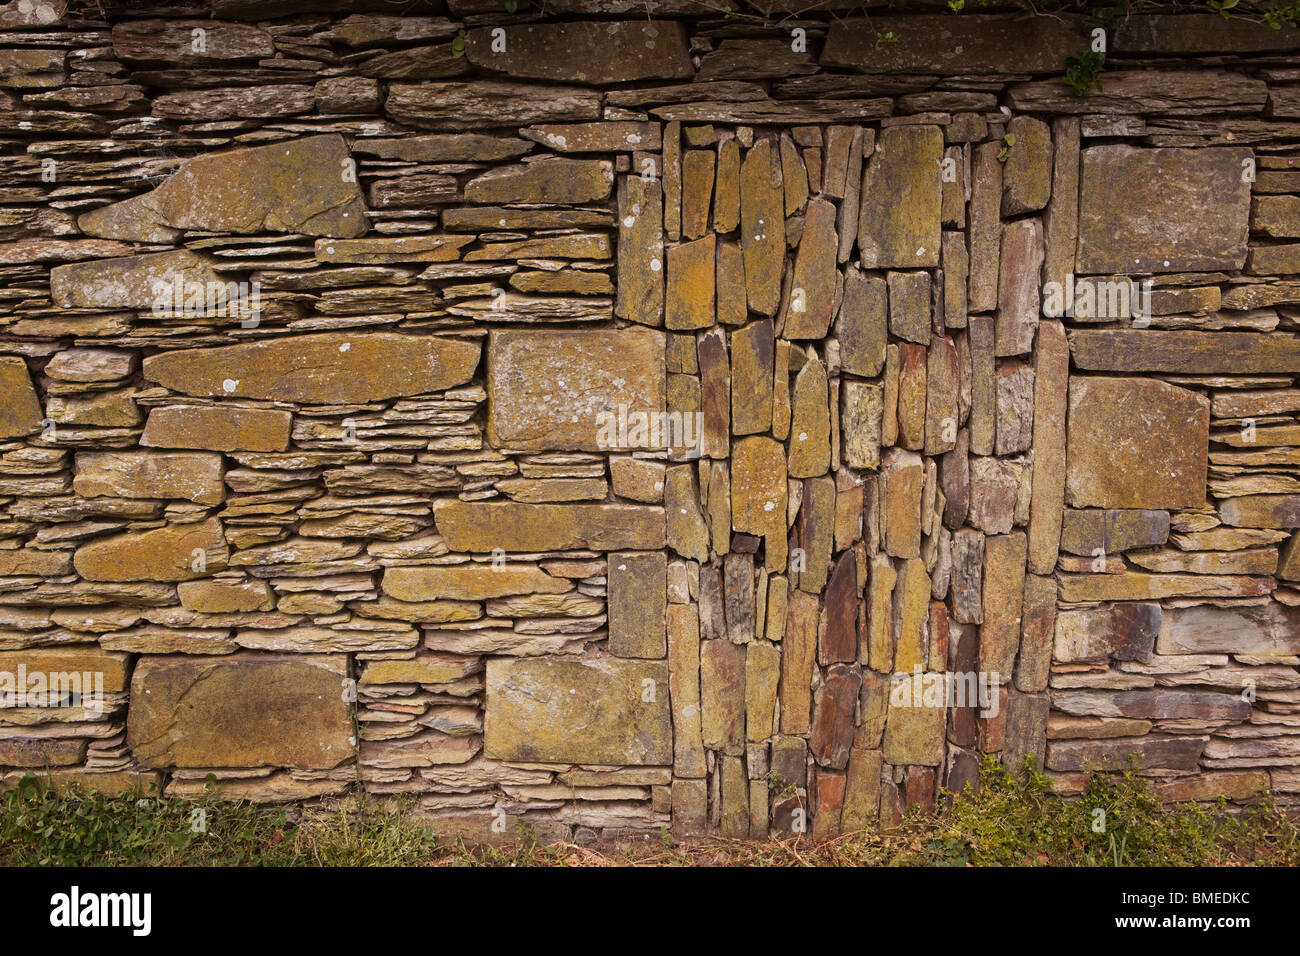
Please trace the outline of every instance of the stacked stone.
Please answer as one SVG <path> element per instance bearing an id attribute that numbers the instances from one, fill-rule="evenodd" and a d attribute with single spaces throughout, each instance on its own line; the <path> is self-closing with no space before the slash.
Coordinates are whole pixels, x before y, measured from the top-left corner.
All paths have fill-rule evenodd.
<path id="1" fill-rule="evenodd" d="M 50 696 L 0 710 L 0 787 L 34 769 L 114 793 L 138 783 L 259 800 L 411 794 L 441 827 L 482 837 L 521 820 L 548 838 L 655 833 L 824 836 L 896 820 L 975 780 L 979 752 L 1043 764 L 1062 793 L 1133 760 L 1173 798 L 1246 800 L 1263 787 L 1294 803 L 1300 750 L 1300 416 L 1300 168 L 1295 34 L 1194 15 L 1129 17 L 1112 32 L 1104 92 L 1075 97 L 1058 76 L 1089 35 L 1072 17 L 1025 25 L 1004 16 L 811 17 L 764 25 L 674 3 L 653 21 L 600 0 L 551 0 L 564 22 L 461 0 L 410 17 L 216 0 L 156 17 L 78 15 L 49 0 L 0 5 L 0 668 L 103 674 L 102 708 Z M 949 698 L 947 674 L 993 688 L 993 699 Z M 256 307 L 207 297 L 239 282 L 258 285 Z M 636 433 L 635 415 L 662 417 L 668 437 Z M 1149 301 L 1124 297 L 1130 279 L 1152 279 Z M 1079 307 L 1048 309 L 1052 283 Z"/>

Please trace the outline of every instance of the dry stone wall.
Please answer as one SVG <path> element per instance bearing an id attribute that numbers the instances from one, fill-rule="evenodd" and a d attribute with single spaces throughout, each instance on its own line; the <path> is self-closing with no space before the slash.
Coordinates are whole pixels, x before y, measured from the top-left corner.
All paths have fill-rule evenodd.
<path id="1" fill-rule="evenodd" d="M 1136 766 L 1169 798 L 1242 801 L 1267 788 L 1288 804 L 1300 793 L 1300 76 L 1297 33 L 1198 14 L 1133 16 L 1111 27 L 1102 88 L 1079 97 L 1061 79 L 1066 60 L 1094 41 L 1087 20 L 1000 15 L 731 14 L 723 4 L 550 0 L 545 9 L 462 0 L 393 13 L 386 4 L 233 0 L 69 11 L 55 0 L 14 0 L 0 9 L 0 674 L 0 785 L 28 774 L 114 793 L 150 783 L 172 794 L 292 801 L 346 794 L 407 795 L 446 829 L 481 834 L 518 819 L 545 835 L 581 839 L 647 832 L 827 835 L 895 820 L 975 781 L 980 752 L 1039 763 L 1062 793 L 1079 792 L 1090 773 Z"/>

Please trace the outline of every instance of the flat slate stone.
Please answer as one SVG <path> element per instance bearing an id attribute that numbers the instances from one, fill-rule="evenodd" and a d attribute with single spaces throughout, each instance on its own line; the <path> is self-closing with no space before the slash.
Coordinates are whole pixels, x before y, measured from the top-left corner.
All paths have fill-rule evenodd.
<path id="1" fill-rule="evenodd" d="M 1008 135 L 1015 138 L 1004 166 L 1003 187 L 1001 210 L 1003 216 L 1009 217 L 1039 210 L 1046 206 L 1051 195 L 1052 183 L 1053 151 L 1050 129 L 1046 123 L 1031 117 L 1017 116 L 1008 123 Z"/>
<path id="2" fill-rule="evenodd" d="M 63 551 L 39 550 L 33 547 L 23 547 L 0 550 L 0 576 L 10 577 L 15 576 L 52 577 L 70 574 L 72 569 L 69 552 Z"/>
<path id="3" fill-rule="evenodd" d="M 723 639 L 703 640 L 700 650 L 700 673 L 702 740 L 705 747 L 733 754 L 742 753 L 745 738 L 746 666 L 747 653 L 745 646 Z"/>
<path id="4" fill-rule="evenodd" d="M 454 134 L 432 134 L 380 139 L 359 139 L 354 146 L 354 151 L 363 155 L 372 155 L 387 159 L 435 163 L 492 162 L 515 159 L 531 150 L 534 146 L 525 140 L 510 136 L 497 136 L 469 133 Z"/>
<path id="5" fill-rule="evenodd" d="M 1035 376 L 1032 445 L 1035 451 L 1031 480 L 1030 519 L 1028 529 L 1028 570 L 1038 574 L 1050 574 L 1055 569 L 1062 532 L 1068 404 L 1069 348 L 1064 328 L 1059 321 L 1046 320 L 1040 323 L 1034 368 Z"/>
<path id="6" fill-rule="evenodd" d="M 1077 268 L 1080 273 L 1120 274 L 1228 270 L 1239 270 L 1245 262 L 1250 206 L 1250 183 L 1242 181 L 1243 161 L 1251 157 L 1249 149 L 1222 147 L 1202 149 L 1140 148 L 1111 144 L 1082 150 Z"/>
<path id="7" fill-rule="evenodd" d="M 1263 605 L 1241 603 L 1223 607 L 1209 604 L 1165 608 L 1155 648 L 1161 654 L 1179 655 L 1184 654 L 1229 653 L 1243 655 L 1300 655 L 1300 609 L 1272 601 Z"/>
<path id="8" fill-rule="evenodd" d="M 659 123 L 613 121 L 578 124 L 545 124 L 520 130 L 520 135 L 560 153 L 654 151 L 661 149 L 661 131 Z"/>
<path id="9" fill-rule="evenodd" d="M 173 524 L 149 530 L 126 533 L 92 541 L 79 547 L 74 556 L 74 567 L 86 581 L 122 582 L 139 581 L 176 582 L 205 577 L 225 568 L 228 557 L 228 548 L 219 520 L 212 518 L 199 523 Z"/>
<path id="10" fill-rule="evenodd" d="M 1139 769 L 1156 768 L 1172 770 L 1195 771 L 1200 768 L 1200 759 L 1207 737 L 1167 737 L 1155 739 L 1136 737 L 1111 740 L 1056 740 L 1048 742 L 1045 764 L 1048 769 L 1063 772 L 1088 771 L 1115 771 L 1128 769 L 1131 764 Z"/>
<path id="11" fill-rule="evenodd" d="M 1081 376 L 1070 379 L 1065 499 L 1073 507 L 1128 508 L 1142 509 L 1197 508 L 1204 506 L 1208 457 L 1209 401 L 1199 393 L 1152 380 Z"/>
<path id="12" fill-rule="evenodd" d="M 1106 693 L 1083 691 L 1064 692 L 1054 695 L 1053 704 L 1057 709 L 1069 714 L 1163 720 L 1177 719 L 1236 720 L 1249 718 L 1252 704 L 1237 693 L 1225 693 L 1209 690 L 1188 690 L 1159 688 Z"/>
<path id="13" fill-rule="evenodd" d="M 1039 278 L 1045 253 L 1042 225 L 1037 219 L 1021 219 L 1003 225 L 998 290 L 998 308 L 995 330 L 995 355 L 1002 356 L 1025 354 L 1032 350 L 1041 310 Z"/>
<path id="14" fill-rule="evenodd" d="M 618 22 L 573 22 L 528 24 L 496 28 L 477 28 L 466 31 L 465 56 L 470 64 L 516 77 L 597 85 L 656 79 L 688 79 L 694 75 L 683 25 L 674 21 L 629 20 Z M 494 35 L 504 29 L 504 50 L 494 50 Z"/>
<path id="15" fill-rule="evenodd" d="M 296 655 L 240 652 L 217 659 L 179 655 L 141 657 L 134 669 L 127 725 L 127 743 L 137 760 L 146 767 L 212 768 L 273 766 L 305 770 L 326 770 L 337 766 L 354 755 L 354 727 L 341 691 L 350 671 L 343 655 Z"/>
<path id="16" fill-rule="evenodd" d="M 471 82 L 435 82 L 415 84 L 392 83 L 384 105 L 385 112 L 397 121 L 422 128 L 474 130 L 497 127 L 516 127 L 539 123 L 577 122 L 600 119 L 600 92 L 580 87 L 545 86 L 476 80 Z"/>
<path id="17" fill-rule="evenodd" d="M 1120 602 L 1116 604 L 1060 610 L 1056 617 L 1053 659 L 1060 662 L 1107 663 L 1111 660 L 1150 661 L 1157 634 L 1161 630 L 1162 609 L 1159 603 Z"/>
<path id="18" fill-rule="evenodd" d="M 224 500 L 223 465 L 221 455 L 198 452 L 121 451 L 117 452 L 82 452 L 77 454 L 73 489 L 77 494 L 87 498 L 109 497 L 186 500 L 205 505 L 215 505 Z"/>
<path id="19" fill-rule="evenodd" d="M 366 206 L 355 176 L 349 181 L 342 173 L 350 157 L 345 141 L 338 134 L 327 134 L 256 147 L 210 153 L 187 160 L 154 191 L 83 214 L 77 224 L 87 235 L 141 242 L 170 242 L 187 230 L 243 234 L 281 232 L 320 236 L 356 237 L 366 231 Z"/>
<path id="20" fill-rule="evenodd" d="M 304 84 L 289 84 L 281 82 L 257 86 L 233 86 L 211 89 L 185 90 L 158 95 L 152 102 L 152 112 L 155 117 L 178 121 L 204 122 L 238 119 L 268 119 L 290 117 L 311 112 L 316 106 L 315 87 Z"/>
<path id="21" fill-rule="evenodd" d="M 885 98 L 867 99 L 823 99 L 819 100 L 753 99 L 747 97 L 741 101 L 713 101 L 688 102 L 651 109 L 650 113 L 661 120 L 694 123 L 744 124 L 778 126 L 877 120 L 890 115 L 893 101 Z M 710 83 L 684 84 L 680 89 L 690 90 Z"/>
<path id="22" fill-rule="evenodd" d="M 385 570 L 382 582 L 383 592 L 401 601 L 418 602 L 440 600 L 474 601 L 520 594 L 562 593 L 570 589 L 569 582 L 562 578 L 552 577 L 539 568 L 522 565 L 476 564 L 467 565 L 392 567 Z"/>
<path id="23" fill-rule="evenodd" d="M 21 89 L 36 89 L 62 86 L 65 78 L 64 67 L 65 52 L 60 49 L 35 48 L 31 49 L 10 49 L 0 52 L 0 83 L 7 87 Z"/>
<path id="24" fill-rule="evenodd" d="M 489 441 L 493 447 L 527 451 L 612 450 L 622 447 L 665 448 L 670 437 L 661 427 L 657 436 L 644 429 L 639 437 L 633 430 L 639 420 L 661 422 L 666 409 L 665 339 L 662 333 L 642 327 L 615 331 L 555 331 L 505 330 L 493 332 L 488 343 Z"/>
<path id="25" fill-rule="evenodd" d="M 127 256 L 133 251 L 131 245 L 111 240 L 67 240 L 39 238 L 0 243 L 0 265 L 23 265 L 40 262 L 59 262 L 111 257 Z"/>
<path id="26" fill-rule="evenodd" d="M 433 235 L 384 237 L 349 239 L 318 239 L 314 249 L 316 260 L 327 263 L 385 264 L 390 263 L 445 262 L 458 259 L 460 249 L 474 240 L 472 236 L 437 234 Z"/>
<path id="27" fill-rule="evenodd" d="M 72 263 L 53 267 L 50 271 L 50 291 L 55 305 L 66 308 L 153 310 L 156 305 L 166 310 L 175 309 L 175 288 L 182 290 L 182 305 L 194 288 L 202 289 L 204 301 L 209 283 L 224 283 L 205 261 L 187 250 L 166 252 Z"/>
<path id="28" fill-rule="evenodd" d="M 288 411 L 221 406 L 193 406 L 175 405 L 152 408 L 139 444 L 150 447 L 198 449 L 220 451 L 286 451 L 289 446 L 292 416 Z"/>
<path id="29" fill-rule="evenodd" d="M 166 352 L 144 359 L 143 377 L 182 394 L 213 397 L 222 396 L 324 404 L 374 401 L 443 390 L 470 381 L 479 362 L 479 345 L 452 339 L 382 333 L 323 333 L 206 349 L 194 349 Z"/>
<path id="30" fill-rule="evenodd" d="M 492 658 L 487 663 L 484 755 L 496 760 L 614 766 L 673 764 L 673 742 L 669 695 L 669 677 L 667 663 L 607 658 L 550 656 L 542 658 L 514 659 Z"/>
<path id="31" fill-rule="evenodd" d="M 851 69 L 866 73 L 980 74 L 985 73 L 1061 73 L 1067 58 L 1076 54 L 1087 38 L 1085 18 L 1058 15 L 1031 18 L 966 13 L 961 15 L 874 16 L 869 19 L 832 22 L 820 61 L 822 67 Z M 878 35 L 893 33 L 899 37 L 894 42 L 877 42 Z"/>
<path id="32" fill-rule="evenodd" d="M 1115 52 L 1131 53 L 1185 54 L 1232 53 L 1259 53 L 1300 49 L 1300 31 L 1290 24 L 1273 30 L 1265 23 L 1234 16 L 1226 18 L 1216 13 L 1155 14 L 1135 13 L 1119 18 L 1109 39 Z"/>
<path id="33" fill-rule="evenodd" d="M 731 337 L 732 369 L 731 412 L 733 435 L 743 435 L 765 433 L 770 429 L 772 421 L 772 403 L 775 345 L 773 323 L 770 319 L 764 319 L 734 331 Z"/>
<path id="34" fill-rule="evenodd" d="M 1300 365 L 1300 336 L 1286 333 L 1171 331 L 1143 329 L 1077 330 L 1069 334 L 1071 357 L 1078 368 L 1093 371 L 1139 372 L 1169 372 L 1183 374 L 1228 374 L 1293 373 Z"/>
<path id="35" fill-rule="evenodd" d="M 602 160 L 578 160 L 554 157 L 520 165 L 495 168 L 469 181 L 464 188 L 466 202 L 494 204 L 521 203 L 566 204 L 602 201 L 609 196 L 613 182 L 612 164 Z"/>
<path id="36" fill-rule="evenodd" d="M 615 550 L 623 549 L 656 550 L 666 545 L 666 522 L 664 509 L 660 507 L 614 504 L 533 504 L 509 502 L 470 502 L 442 499 L 435 503 L 435 522 L 450 551 L 487 553 L 497 549 L 527 553 L 576 549 Z"/>
<path id="37" fill-rule="evenodd" d="M 260 28 L 250 25 L 203 19 L 150 19 L 114 24 L 112 31 L 113 52 L 118 59 L 140 63 L 181 64 L 192 66 L 215 65 L 220 61 L 269 58 L 275 56 L 275 46 L 271 35 Z M 195 50 L 194 30 L 202 30 L 203 39 L 202 49 Z"/>
<path id="38" fill-rule="evenodd" d="M 1194 70 L 1127 70 L 1108 72 L 1103 79 L 1103 91 L 1090 90 L 1081 98 L 1057 77 L 1013 85 L 1008 88 L 1012 106 L 1016 111 L 1065 114 L 1171 114 L 1178 117 L 1231 112 L 1259 113 L 1268 97 L 1268 87 L 1262 80 L 1235 73 Z"/>
<path id="39" fill-rule="evenodd" d="M 1113 601 L 1144 601 L 1171 598 L 1230 598 L 1267 596 L 1277 585 L 1271 577 L 1255 577 L 1240 575 L 1176 574 L 1150 574 L 1133 571 L 1119 573 L 1073 573 L 1060 575 L 1060 597 L 1063 602 L 1078 603 Z"/>
<path id="40" fill-rule="evenodd" d="M 1134 548 L 1152 547 L 1165 544 L 1169 535 L 1170 517 L 1167 511 L 1140 510 L 1068 509 L 1064 511 L 1060 539 L 1061 550 L 1077 555 L 1094 555 L 1099 548 L 1108 556 Z"/>
<path id="41" fill-rule="evenodd" d="M 1300 528 L 1300 494 L 1277 494 L 1273 495 L 1251 495 L 1231 498 L 1221 503 L 1220 513 L 1225 525 L 1242 528 L 1274 528 L 1285 529 Z"/>
<path id="42" fill-rule="evenodd" d="M 13 679 L 19 667 L 24 666 L 29 673 L 88 672 L 102 674 L 103 690 L 110 693 L 125 690 L 130 658 L 124 654 L 105 651 L 92 644 L 87 646 L 43 647 L 0 652 L 0 671 Z M 21 687 L 15 682 L 14 689 Z"/>
<path id="43" fill-rule="evenodd" d="M 835 664 L 828 668 L 827 675 L 815 693 L 810 740 L 810 750 L 815 761 L 822 766 L 840 769 L 847 767 L 854 738 L 854 720 L 862 679 L 860 666 L 856 665 Z"/>

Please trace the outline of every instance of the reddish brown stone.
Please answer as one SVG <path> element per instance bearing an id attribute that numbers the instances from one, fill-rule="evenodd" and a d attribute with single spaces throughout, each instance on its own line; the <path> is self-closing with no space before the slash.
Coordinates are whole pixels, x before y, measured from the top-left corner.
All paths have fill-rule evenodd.
<path id="1" fill-rule="evenodd" d="M 1161 606 L 1153 603 L 1118 603 L 1104 606 L 1061 610 L 1057 616 L 1055 632 L 1055 656 L 1058 661 L 1104 663 L 1109 660 L 1150 661 L 1156 638 L 1161 628 Z"/>
<path id="2" fill-rule="evenodd" d="M 857 642 L 858 592 L 856 559 L 853 551 L 846 551 L 839 558 L 831 575 L 826 594 L 826 622 L 819 639 L 818 661 L 823 666 L 836 662 L 850 662 L 857 658 Z"/>
<path id="3" fill-rule="evenodd" d="M 857 665 L 837 664 L 829 668 L 823 683 L 818 687 L 814 699 L 810 746 L 813 757 L 820 766 L 843 770 L 848 765 L 850 748 L 854 739 L 854 719 L 861 682 L 861 671 Z"/>

